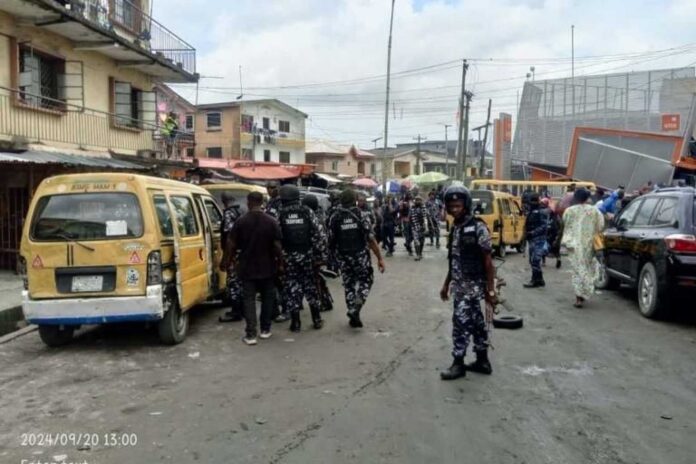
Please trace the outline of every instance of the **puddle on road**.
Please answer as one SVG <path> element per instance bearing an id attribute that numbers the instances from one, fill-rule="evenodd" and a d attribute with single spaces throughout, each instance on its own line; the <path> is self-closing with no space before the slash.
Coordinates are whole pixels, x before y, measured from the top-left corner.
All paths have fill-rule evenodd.
<path id="1" fill-rule="evenodd" d="M 554 366 L 544 367 L 540 367 L 535 365 L 524 367 L 518 367 L 524 375 L 537 376 L 549 373 L 554 374 L 566 374 L 579 376 L 584 375 L 592 375 L 592 370 L 588 364 L 584 364 L 573 367 Z"/>

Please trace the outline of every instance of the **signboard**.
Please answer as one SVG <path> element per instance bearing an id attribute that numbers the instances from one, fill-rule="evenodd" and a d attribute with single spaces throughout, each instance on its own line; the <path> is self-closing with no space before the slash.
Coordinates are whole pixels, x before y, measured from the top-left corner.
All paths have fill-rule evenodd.
<path id="1" fill-rule="evenodd" d="M 662 131 L 680 131 L 680 114 L 677 113 L 673 114 L 661 114 L 661 123 Z"/>

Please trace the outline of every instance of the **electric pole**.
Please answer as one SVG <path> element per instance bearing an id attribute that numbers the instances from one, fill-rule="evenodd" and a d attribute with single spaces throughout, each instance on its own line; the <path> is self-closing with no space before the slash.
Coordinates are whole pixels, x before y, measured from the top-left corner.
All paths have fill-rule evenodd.
<path id="1" fill-rule="evenodd" d="M 416 158 L 417 160 L 416 170 L 416 174 L 418 175 L 422 174 L 421 169 L 421 154 L 420 149 L 421 141 L 424 141 L 428 139 L 424 137 L 423 138 L 420 134 L 416 137 L 414 137 L 414 140 L 417 140 Z"/>
<path id="2" fill-rule="evenodd" d="M 445 132 L 445 173 L 448 177 L 450 175 L 449 170 L 449 160 L 448 139 L 448 128 L 451 127 L 451 124 L 444 124 Z"/>
<path id="3" fill-rule="evenodd" d="M 491 125 L 490 120 L 492 101 L 493 100 L 489 99 L 488 106 L 486 123 L 484 133 L 483 146 L 481 147 L 482 151 L 481 155 L 479 177 L 483 178 L 485 173 L 485 158 L 487 142 L 489 126 Z"/>
<path id="4" fill-rule="evenodd" d="M 463 176 L 462 180 L 466 180 L 466 170 L 468 151 L 469 127 L 469 119 L 470 105 L 473 93 L 469 91 L 465 91 L 465 97 L 466 101 L 464 122 L 463 133 L 463 137 L 462 141 L 463 145 L 461 150 L 462 152 Z"/>
<path id="5" fill-rule="evenodd" d="M 464 163 L 462 157 L 464 122 L 464 109 L 466 94 L 466 76 L 468 68 L 467 60 L 463 60 L 463 62 L 461 92 L 459 103 L 458 122 L 457 156 L 456 178 L 461 181 L 462 177 L 462 171 Z"/>
<path id="6" fill-rule="evenodd" d="M 390 82 L 391 57 L 392 43 L 392 37 L 394 13 L 395 0 L 392 0 L 391 5 L 391 11 L 388 44 L 387 68 L 386 89 L 385 110 L 384 133 L 384 147 L 382 163 L 382 182 L 385 196 L 387 192 L 387 183 L 390 172 L 389 160 L 387 156 L 388 142 L 388 130 L 389 108 Z"/>

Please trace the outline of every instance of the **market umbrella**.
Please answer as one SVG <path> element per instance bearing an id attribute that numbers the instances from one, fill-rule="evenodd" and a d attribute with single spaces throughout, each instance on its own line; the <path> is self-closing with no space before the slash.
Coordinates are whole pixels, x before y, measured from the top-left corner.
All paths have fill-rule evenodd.
<path id="1" fill-rule="evenodd" d="M 438 172 L 427 172 L 423 174 L 415 177 L 414 181 L 419 184 L 429 184 L 443 182 L 449 179 L 448 175 Z"/>
<path id="2" fill-rule="evenodd" d="M 352 185 L 359 187 L 368 188 L 375 188 L 378 184 L 377 182 L 369 178 L 359 178 L 352 182 Z"/>

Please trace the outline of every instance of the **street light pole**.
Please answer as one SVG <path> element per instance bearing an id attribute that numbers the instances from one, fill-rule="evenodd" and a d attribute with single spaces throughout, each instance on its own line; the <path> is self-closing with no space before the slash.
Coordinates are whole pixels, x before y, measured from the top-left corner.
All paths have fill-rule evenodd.
<path id="1" fill-rule="evenodd" d="M 448 128 L 452 126 L 451 124 L 444 124 L 445 132 L 445 173 L 448 177 L 449 175 L 449 159 L 448 140 Z"/>
<path id="2" fill-rule="evenodd" d="M 388 142 L 388 131 L 389 109 L 390 83 L 391 58 L 392 44 L 392 38 L 393 24 L 395 0 L 392 0 L 391 5 L 390 25 L 389 30 L 388 47 L 387 66 L 386 89 L 385 110 L 384 133 L 384 148 L 382 162 L 382 182 L 385 195 L 387 191 L 387 184 L 389 173 L 389 160 L 387 156 Z"/>

